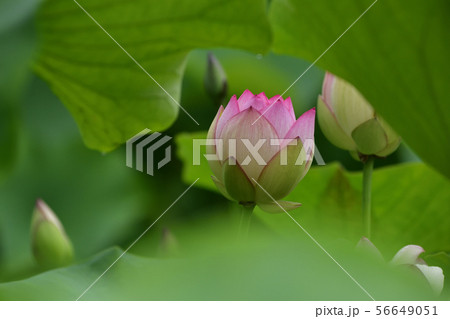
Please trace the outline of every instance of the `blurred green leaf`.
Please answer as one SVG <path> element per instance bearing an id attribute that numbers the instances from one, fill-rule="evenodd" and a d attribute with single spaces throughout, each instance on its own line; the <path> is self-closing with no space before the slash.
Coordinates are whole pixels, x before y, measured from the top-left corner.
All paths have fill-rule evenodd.
<path id="1" fill-rule="evenodd" d="M 194 165 L 194 145 L 193 140 L 198 139 L 205 140 L 208 132 L 196 132 L 192 133 L 181 133 L 177 135 L 175 139 L 177 148 L 177 157 L 183 162 L 182 179 L 186 184 L 190 184 L 198 178 L 199 179 L 196 185 L 210 190 L 217 190 L 211 178 L 212 173 L 208 165 L 207 161 L 203 155 L 205 152 L 205 146 L 199 146 L 198 153 L 196 151 L 196 156 L 200 161 L 200 165 Z"/>
<path id="2" fill-rule="evenodd" d="M 19 6 L 11 1 L 5 3 L 1 3 L 0 12 L 0 124 L 0 183 L 13 167 L 17 158 L 18 148 L 18 141 L 20 132 L 19 107 L 23 97 L 22 94 L 30 76 L 29 64 L 36 50 L 36 40 L 33 26 L 30 20 L 26 19 L 29 12 L 25 10 L 21 14 Z M 12 12 L 16 12 L 19 17 L 9 19 Z"/>
<path id="3" fill-rule="evenodd" d="M 393 255 L 400 248 L 408 244 L 422 245 L 427 251 L 450 251 L 450 222 L 446 208 L 450 195 L 450 182 L 422 163 L 410 163 L 375 170 L 373 177 L 373 241 L 384 253 Z M 286 200 L 299 202 L 304 205 L 291 213 L 308 229 L 315 230 L 328 229 L 328 233 L 341 238 L 345 238 L 356 243 L 362 235 L 361 199 L 362 173 L 351 173 L 344 170 L 340 165 L 334 163 L 321 167 L 313 167 Z M 197 177 L 201 177 L 197 184 L 206 189 L 217 191 L 210 177 L 212 173 L 202 153 L 201 158 L 201 165 L 193 165 L 192 138 L 204 138 L 206 133 L 197 132 L 193 134 L 182 133 L 176 138 L 179 158 L 184 162 L 183 179 L 186 184 L 192 183 Z M 275 215 L 265 213 L 256 208 L 256 215 L 268 225 L 280 232 L 295 232 L 297 227 L 285 214 Z"/>
<path id="4" fill-rule="evenodd" d="M 450 181 L 446 179 L 424 164 L 415 163 L 398 165 L 377 170 L 373 182 L 373 209 L 374 219 L 373 230 L 374 234 L 373 238 L 376 243 L 385 247 L 385 251 L 395 252 L 399 247 L 392 247 L 392 243 L 397 243 L 402 247 L 408 244 L 414 244 L 423 246 L 427 252 L 450 251 L 450 221 L 448 214 L 447 204 L 450 197 Z M 353 176 L 353 182 L 358 186 L 362 184 L 361 175 Z"/>
<path id="5" fill-rule="evenodd" d="M 215 228 L 207 234 L 202 231 L 204 227 L 191 229 L 186 238 L 197 238 L 196 250 L 181 258 L 157 259 L 140 257 L 127 253 L 88 291 L 82 296 L 81 300 L 370 300 L 369 296 L 359 287 L 322 251 L 310 240 L 299 231 L 289 240 L 266 237 L 254 232 L 247 242 L 236 244 L 229 240 L 232 229 L 228 228 L 228 236 L 222 237 L 217 230 L 223 231 L 224 227 Z M 85 263 L 44 273 L 22 281 L 0 284 L 0 300 L 76 300 L 99 275 L 119 257 L 122 251 L 118 249 L 110 249 L 96 256 Z M 340 247 L 332 249 L 332 254 L 376 300 L 425 300 L 435 298 L 421 279 L 401 269 L 389 268 L 387 264 L 375 263 L 357 256 L 351 248 Z M 184 245 L 185 241 L 180 240 L 180 245 Z"/>
<path id="6" fill-rule="evenodd" d="M 31 16 L 42 1 L 43 0 L 23 0 L 19 1 L 15 0 L 2 0 L 0 3 L 0 33 L 15 27 Z"/>
<path id="7" fill-rule="evenodd" d="M 0 183 L 2 183 L 5 177 L 11 170 L 14 165 L 14 162 L 16 158 L 17 149 L 16 145 L 18 132 L 18 127 L 16 115 L 14 111 L 8 108 L 0 107 L 0 149 L 2 150 L 2 154 L 0 158 Z"/>
<path id="8" fill-rule="evenodd" d="M 160 131 L 168 128 L 174 121 L 178 113 L 178 107 L 99 27 L 72 1 L 46 0 L 38 15 L 38 27 L 41 51 L 35 65 L 36 70 L 50 85 L 52 89 L 67 107 L 77 122 L 87 147 L 103 151 L 110 151 L 144 128 Z M 178 101 L 180 97 L 181 81 L 186 57 L 189 51 L 195 48 L 220 46 L 244 49 L 257 53 L 266 51 L 271 41 L 264 0 L 254 1 L 250 0 L 229 2 L 224 0 L 176 1 L 145 0 L 112 2 L 104 0 L 78 1 L 125 49 Z M 186 115 L 186 121 L 191 121 Z"/>
<path id="9" fill-rule="evenodd" d="M 448 87 L 450 72 L 448 60 L 450 53 L 450 40 L 449 35 L 450 21 L 447 16 L 450 6 L 447 0 L 426 1 L 414 0 L 406 3 L 402 1 L 379 1 L 336 42 L 322 57 L 317 64 L 354 84 L 380 113 L 404 139 L 409 146 L 424 160 L 446 176 L 450 178 L 450 150 L 447 146 L 450 139 L 450 109 L 447 104 L 450 98 Z M 375 1 L 371 0 L 358 1 L 346 0 L 342 1 L 314 0 L 273 0 L 270 9 L 270 18 L 274 33 L 274 48 L 275 53 L 288 54 L 314 61 Z"/>
<path id="10" fill-rule="evenodd" d="M 146 182 L 144 175 L 125 166 L 125 155 L 122 149 L 111 153 L 106 156 L 86 148 L 81 141 L 75 124 L 67 111 L 50 91 L 43 81 L 34 77 L 29 89 L 24 97 L 23 107 L 19 109 L 24 123 L 17 146 L 20 150 L 15 169 L 8 179 L 0 186 L 0 253 L 0 281 L 22 278 L 34 270 L 30 242 L 30 229 L 32 212 L 36 199 L 40 197 L 44 199 L 59 217 L 74 245 L 76 257 L 83 258 L 115 244 L 128 240 L 140 226 L 143 219 L 150 214 L 149 201 L 154 205 L 154 197 Z"/>

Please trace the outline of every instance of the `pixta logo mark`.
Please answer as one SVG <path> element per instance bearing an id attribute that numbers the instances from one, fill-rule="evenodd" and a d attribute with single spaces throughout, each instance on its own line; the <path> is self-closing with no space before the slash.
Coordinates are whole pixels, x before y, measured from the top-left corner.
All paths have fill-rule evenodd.
<path id="1" fill-rule="evenodd" d="M 171 161 L 171 145 L 169 145 L 165 148 L 163 158 L 159 160 L 155 160 L 155 156 L 159 156 L 161 152 L 156 152 L 162 147 L 170 141 L 172 137 L 164 135 L 158 132 L 150 134 L 151 130 L 149 129 L 145 129 L 128 140 L 126 141 L 126 166 L 132 168 L 134 163 L 137 171 L 144 172 L 144 165 L 146 168 L 146 174 L 153 176 L 154 174 L 154 167 L 156 162 L 157 169 L 161 168 Z"/>

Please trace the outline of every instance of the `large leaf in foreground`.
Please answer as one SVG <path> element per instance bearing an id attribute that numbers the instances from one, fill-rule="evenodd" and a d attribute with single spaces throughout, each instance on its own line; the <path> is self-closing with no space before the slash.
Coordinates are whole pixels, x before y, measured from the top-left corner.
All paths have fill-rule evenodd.
<path id="1" fill-rule="evenodd" d="M 450 150 L 447 146 L 450 139 L 450 109 L 447 104 L 450 98 L 448 88 L 450 69 L 448 58 L 450 54 L 450 21 L 447 16 L 450 8 L 450 3 L 445 0 L 423 1 L 419 0 L 405 1 L 379 1 L 336 42 L 316 64 L 352 82 L 421 158 L 433 166 L 446 176 L 450 178 Z M 273 0 L 270 9 L 270 18 L 274 32 L 274 52 L 292 55 L 314 61 L 375 1 L 371 0 L 358 1 L 348 0 L 338 1 L 320 0 Z"/>
<path id="2" fill-rule="evenodd" d="M 370 300 L 369 296 L 354 282 L 323 252 L 308 239 L 299 232 L 289 240 L 281 240 L 275 238 L 253 236 L 244 244 L 235 245 L 229 236 L 224 238 L 213 232 L 206 233 L 194 228 L 185 238 L 195 237 L 198 242 L 195 252 L 181 258 L 157 259 L 140 257 L 127 253 L 88 291 L 82 296 L 81 300 Z M 118 249 L 111 249 L 100 254 L 88 262 L 63 269 L 54 270 L 22 281 L 0 284 L 0 300 L 76 300 L 83 292 L 122 252 Z M 332 250 L 334 256 L 375 299 L 386 300 L 430 299 L 435 298 L 420 277 L 415 279 L 407 270 L 391 269 L 385 265 L 371 262 L 360 258 L 349 250 Z M 186 245 L 186 241 L 180 241 L 180 246 Z"/>
<path id="3" fill-rule="evenodd" d="M 75 118 L 87 146 L 102 151 L 109 151 L 143 129 L 162 130 L 167 128 L 174 122 L 179 108 L 170 97 L 131 60 L 82 10 L 74 1 L 46 0 L 38 15 L 38 29 L 41 42 L 41 51 L 35 65 L 36 72 L 47 81 Z M 167 1 L 149 0 L 123 1 L 108 1 L 104 0 L 80 1 L 81 6 L 133 56 L 162 86 L 174 99 L 179 100 L 184 61 L 189 51 L 194 48 L 215 46 L 239 48 L 259 53 L 267 50 L 270 43 L 270 32 L 265 11 L 265 1 L 242 1 L 208 0 L 186 1 L 171 0 Z M 185 115 L 187 121 L 193 121 Z"/>

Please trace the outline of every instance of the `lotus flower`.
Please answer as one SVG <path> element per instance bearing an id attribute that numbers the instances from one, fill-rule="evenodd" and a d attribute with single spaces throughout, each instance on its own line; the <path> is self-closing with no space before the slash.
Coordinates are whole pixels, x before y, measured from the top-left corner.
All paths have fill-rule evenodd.
<path id="1" fill-rule="evenodd" d="M 397 267 L 406 266 L 411 267 L 414 269 L 418 270 L 419 275 L 423 276 L 427 281 L 433 291 L 437 295 L 441 294 L 444 284 L 444 276 L 443 271 L 440 267 L 432 266 L 428 266 L 426 262 L 421 258 L 419 256 L 426 251 L 421 246 L 415 245 L 407 245 L 398 251 L 390 262 L 390 264 Z M 385 261 L 384 259 L 379 251 L 371 241 L 365 237 L 362 237 L 357 246 L 357 250 L 377 260 Z"/>
<path id="2" fill-rule="evenodd" d="M 325 136 L 335 145 L 340 148 L 350 151 L 354 157 L 365 155 L 375 155 L 383 158 L 396 150 L 400 143 L 400 138 L 394 130 L 374 111 L 372 107 L 354 86 L 342 79 L 328 72 L 327 72 L 324 79 L 322 91 L 322 95 L 318 99 L 318 118 L 319 124 Z"/>
<path id="3" fill-rule="evenodd" d="M 244 205 L 257 205 L 262 209 L 268 212 L 280 212 L 298 207 L 300 203 L 288 202 L 278 200 L 289 194 L 307 172 L 311 164 L 314 147 L 314 131 L 315 109 L 308 110 L 297 121 L 290 98 L 284 99 L 278 95 L 268 99 L 264 93 L 256 95 L 247 90 L 238 99 L 234 95 L 226 107 L 221 106 L 208 132 L 208 139 L 214 139 L 216 143 L 207 147 L 207 153 L 217 155 L 217 160 L 207 159 L 215 176 L 211 176 L 214 182 L 223 195 Z"/>
<path id="4" fill-rule="evenodd" d="M 418 257 L 426 251 L 420 246 L 414 245 L 407 245 L 399 250 L 396 254 L 391 261 L 391 264 L 400 266 L 401 265 L 408 265 L 417 268 L 420 272 L 425 278 L 428 282 L 433 291 L 438 295 L 440 294 L 443 288 L 444 284 L 444 276 L 443 271 L 440 267 L 432 266 L 428 266 L 426 262 L 421 258 Z"/>

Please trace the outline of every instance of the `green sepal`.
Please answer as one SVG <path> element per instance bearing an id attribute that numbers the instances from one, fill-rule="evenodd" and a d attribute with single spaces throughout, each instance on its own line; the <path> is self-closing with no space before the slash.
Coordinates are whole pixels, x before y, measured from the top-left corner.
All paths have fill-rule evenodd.
<path id="1" fill-rule="evenodd" d="M 383 150 L 387 145 L 387 138 L 385 132 L 380 124 L 376 118 L 373 118 L 363 123 L 357 127 L 352 131 L 352 137 L 355 142 L 360 153 L 368 155 L 372 155 Z"/>
<path id="2" fill-rule="evenodd" d="M 215 139 L 215 133 L 217 126 L 218 121 L 224 110 L 222 106 L 221 106 L 210 127 L 207 134 L 207 139 L 212 140 L 210 139 Z M 218 178 L 220 180 L 222 172 L 222 167 L 220 161 L 220 159 L 216 160 L 208 160 L 208 164 L 210 167 L 212 171 Z M 205 154 L 216 154 L 216 145 L 206 145 Z"/>
<path id="3" fill-rule="evenodd" d="M 285 213 L 285 212 L 293 210 L 301 206 L 301 203 L 299 203 L 288 201 L 276 201 L 278 202 L 260 203 L 257 204 L 262 210 L 266 212 L 275 214 L 280 213 Z"/>
<path id="4" fill-rule="evenodd" d="M 361 162 L 361 159 L 358 153 L 358 151 L 354 150 L 353 151 L 349 151 L 350 154 L 352 158 L 356 160 L 357 161 Z"/>
<path id="5" fill-rule="evenodd" d="M 326 104 L 323 100 L 323 96 L 319 96 L 317 104 L 317 114 L 318 122 L 323 133 L 331 143 L 340 148 L 347 150 L 352 150 L 356 148 L 354 141 L 345 132 L 340 125 L 335 115 Z"/>
<path id="6" fill-rule="evenodd" d="M 255 190 L 253 184 L 249 179 L 239 164 L 234 157 L 229 157 L 223 164 L 223 183 L 225 187 L 226 191 L 230 197 L 239 202 L 254 202 L 255 198 Z"/>
<path id="7" fill-rule="evenodd" d="M 258 184 L 262 186 L 256 186 L 256 202 L 269 202 L 280 199 L 288 195 L 300 180 L 307 166 L 306 155 L 306 149 L 302 153 L 303 147 L 300 138 L 296 138 L 296 145 L 286 145 L 286 163 L 282 163 L 282 150 L 275 155 L 264 168 L 258 179 Z M 271 194 L 269 197 L 267 193 Z"/>
<path id="8" fill-rule="evenodd" d="M 230 200 L 233 200 L 229 194 L 228 194 L 224 185 L 218 178 L 213 175 L 211 175 L 211 178 L 217 188 L 221 194 L 225 197 Z"/>

